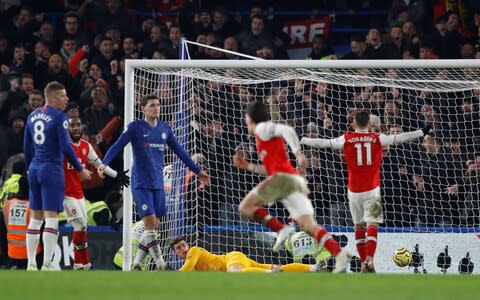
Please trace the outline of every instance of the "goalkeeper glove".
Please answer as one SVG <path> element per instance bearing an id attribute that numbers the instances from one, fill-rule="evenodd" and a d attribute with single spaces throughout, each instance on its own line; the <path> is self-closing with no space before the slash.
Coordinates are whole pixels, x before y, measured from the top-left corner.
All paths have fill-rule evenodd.
<path id="1" fill-rule="evenodd" d="M 424 136 L 425 136 L 429 134 L 432 134 L 433 132 L 433 127 L 431 125 L 427 125 L 422 129 Z"/>
<path id="2" fill-rule="evenodd" d="M 130 177 L 127 175 L 125 174 L 130 170 L 127 170 L 123 171 L 118 171 L 117 174 L 116 179 L 122 186 L 127 187 L 129 186 L 130 182 Z"/>

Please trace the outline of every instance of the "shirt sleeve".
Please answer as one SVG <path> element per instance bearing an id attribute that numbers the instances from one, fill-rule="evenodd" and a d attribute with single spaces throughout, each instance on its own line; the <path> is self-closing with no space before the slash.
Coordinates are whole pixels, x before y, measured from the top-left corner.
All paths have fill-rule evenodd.
<path id="1" fill-rule="evenodd" d="M 423 131 L 421 130 L 417 130 L 415 131 L 402 133 L 398 134 L 388 135 L 381 134 L 380 137 L 380 141 L 382 146 L 387 146 L 395 144 L 398 144 L 414 140 L 415 139 L 423 136 Z"/>
<path id="2" fill-rule="evenodd" d="M 83 170 L 83 166 L 80 163 L 72 147 L 68 133 L 68 124 L 67 115 L 62 113 L 59 119 L 61 124 L 57 124 L 57 130 L 58 140 L 63 152 L 67 157 L 67 158 L 74 168 L 79 172 Z"/>
<path id="3" fill-rule="evenodd" d="M 198 247 L 191 247 L 188 252 L 184 263 L 182 266 L 179 270 L 181 272 L 190 272 L 195 271 L 195 267 L 200 257 L 201 253 L 201 249 Z"/>
<path id="4" fill-rule="evenodd" d="M 344 135 L 341 136 L 333 139 L 310 138 L 302 138 L 302 144 L 315 148 L 331 148 L 337 150 L 343 149 L 345 141 Z"/>
<path id="5" fill-rule="evenodd" d="M 93 148 L 90 143 L 87 144 L 89 145 L 88 160 L 89 164 L 96 168 L 97 168 L 102 164 L 102 160 L 99 158 L 97 154 Z M 116 178 L 117 174 L 117 172 L 108 166 L 105 169 L 105 174 L 110 177 L 115 178 Z"/>
<path id="6" fill-rule="evenodd" d="M 133 129 L 133 123 L 129 124 L 126 131 L 122 133 L 115 143 L 113 144 L 107 152 L 103 160 L 103 165 L 108 165 L 118 154 L 131 140 Z"/>
<path id="7" fill-rule="evenodd" d="M 300 143 L 297 135 L 295 131 L 292 126 L 271 122 L 263 122 L 256 125 L 255 133 L 261 140 L 267 141 L 274 137 L 282 137 L 287 143 L 292 152 L 295 153 L 300 149 Z"/>
<path id="8" fill-rule="evenodd" d="M 179 143 L 170 126 L 166 126 L 168 127 L 168 136 L 167 143 L 168 145 L 177 156 L 188 166 L 190 170 L 197 174 L 201 172 L 201 168 L 193 161 L 188 153 L 183 146 Z"/>
<path id="9" fill-rule="evenodd" d="M 34 150 L 31 138 L 30 130 L 28 124 L 25 126 L 24 137 L 24 145 L 23 147 L 26 165 L 27 171 L 30 164 L 34 154 Z"/>

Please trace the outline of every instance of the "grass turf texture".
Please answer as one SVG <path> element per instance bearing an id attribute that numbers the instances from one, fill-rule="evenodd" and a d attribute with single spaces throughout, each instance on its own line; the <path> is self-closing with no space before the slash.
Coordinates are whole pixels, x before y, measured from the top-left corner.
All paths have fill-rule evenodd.
<path id="1" fill-rule="evenodd" d="M 273 273 L 265 274 L 251 273 L 247 274 L 217 273 L 140 272 L 123 273 L 110 271 L 80 272 L 67 271 L 56 272 L 0 271 L 0 299 L 62 299 L 110 299 L 114 300 L 127 299 L 230 299 L 290 299 L 294 300 L 315 299 L 355 300 L 366 299 L 385 299 L 389 300 L 406 299 L 476 299 L 480 293 L 480 276 L 440 275 L 393 275 L 371 274 L 343 274 L 339 275 L 306 273 Z"/>

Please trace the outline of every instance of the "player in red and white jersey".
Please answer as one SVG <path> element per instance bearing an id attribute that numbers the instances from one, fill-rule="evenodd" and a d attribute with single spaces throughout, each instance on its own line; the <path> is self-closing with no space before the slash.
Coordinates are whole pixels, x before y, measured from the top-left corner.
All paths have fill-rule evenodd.
<path id="1" fill-rule="evenodd" d="M 72 225 L 74 229 L 72 237 L 72 241 L 74 245 L 74 269 L 89 269 L 91 265 L 88 254 L 87 231 L 87 211 L 84 196 L 83 188 L 78 173 L 66 158 L 64 162 L 65 188 L 65 196 L 63 204 L 66 218 L 68 222 Z M 76 154 L 81 165 L 85 166 L 90 164 L 97 168 L 102 163 L 98 156 L 90 144 L 81 138 L 83 133 L 83 125 L 80 117 L 70 117 L 68 129 L 71 141 L 72 148 Z M 124 171 L 119 172 L 107 167 L 105 173 L 109 176 L 117 179 L 123 186 L 128 186 L 129 182 L 129 178 Z"/>
<path id="2" fill-rule="evenodd" d="M 286 141 L 291 150 L 295 154 L 299 167 L 303 168 L 307 167 L 307 161 L 301 150 L 299 140 L 293 128 L 287 125 L 278 124 L 270 121 L 270 113 L 268 109 L 263 103 L 258 101 L 249 103 L 246 110 L 246 123 L 250 133 L 255 134 L 258 156 L 263 164 L 253 164 L 249 162 L 242 156 L 238 154 L 233 157 L 233 165 L 241 169 L 246 169 L 259 174 L 269 176 L 246 195 L 239 205 L 239 210 L 242 215 L 265 225 L 277 233 L 276 241 L 273 247 L 273 251 L 277 252 L 285 240 L 296 230 L 292 225 L 286 225 L 270 214 L 264 206 L 271 205 L 280 200 L 289 212 L 291 217 L 298 223 L 303 230 L 313 237 L 337 259 L 333 273 L 344 272 L 351 258 L 350 254 L 339 246 L 326 229 L 319 225 L 315 220 L 313 207 L 307 195 L 309 193 L 305 179 L 300 175 L 290 162 L 285 144 Z"/>
<path id="3" fill-rule="evenodd" d="M 378 224 L 383 222 L 383 217 L 380 190 L 380 170 L 384 148 L 392 145 L 410 141 L 422 137 L 430 132 L 432 128 L 428 126 L 420 130 L 392 135 L 385 135 L 370 131 L 370 116 L 368 111 L 362 110 L 356 112 L 354 120 L 354 132 L 347 133 L 335 139 L 322 139 L 302 138 L 301 143 L 316 148 L 329 148 L 343 150 L 344 156 L 348 171 L 348 193 L 349 205 L 355 229 L 355 235 L 357 250 L 361 259 L 363 272 L 375 272 L 373 260 L 377 244 Z"/>

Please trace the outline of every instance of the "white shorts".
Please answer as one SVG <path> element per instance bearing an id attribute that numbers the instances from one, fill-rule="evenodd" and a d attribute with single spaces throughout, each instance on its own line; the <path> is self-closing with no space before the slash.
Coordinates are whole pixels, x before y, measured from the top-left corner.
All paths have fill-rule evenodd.
<path id="1" fill-rule="evenodd" d="M 309 192 L 305 179 L 301 176 L 287 173 L 278 173 L 268 178 L 255 187 L 252 191 L 262 202 L 264 204 L 269 206 L 277 202 L 281 201 L 285 207 L 289 212 L 291 217 L 295 219 L 304 215 L 314 215 L 314 210 L 311 201 L 307 196 Z"/>
<path id="2" fill-rule="evenodd" d="M 380 187 L 378 187 L 368 192 L 355 193 L 348 190 L 349 205 L 353 221 L 354 224 L 371 223 L 383 223 L 383 215 L 382 208 L 380 191 Z"/>
<path id="3" fill-rule="evenodd" d="M 65 215 L 67 220 L 69 223 L 73 220 L 77 219 L 81 219 L 86 225 L 87 223 L 87 212 L 86 208 L 85 199 L 84 198 L 80 199 L 69 197 L 66 196 L 63 203 Z"/>

